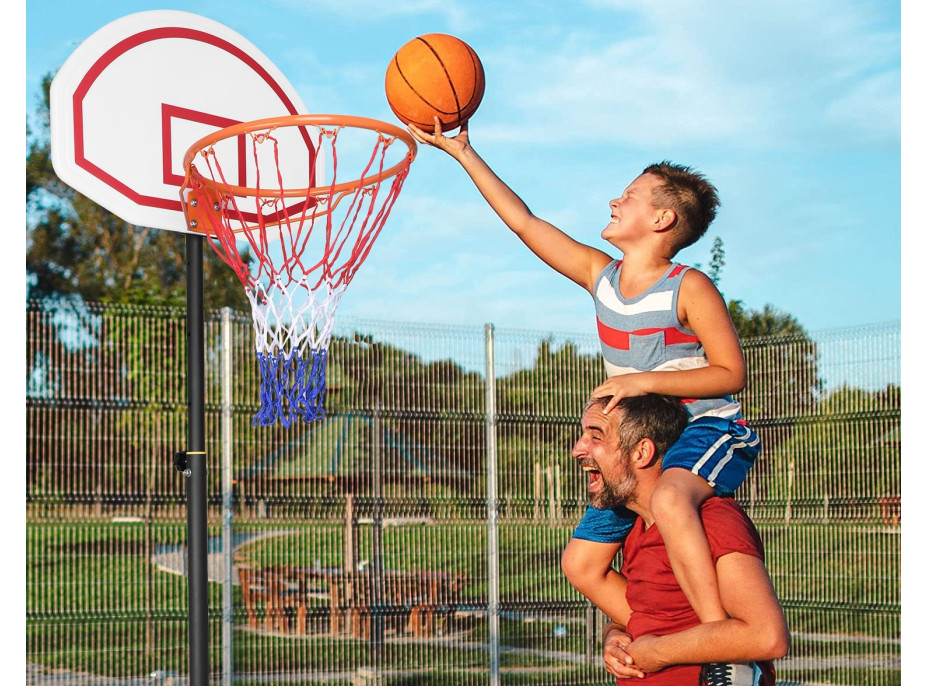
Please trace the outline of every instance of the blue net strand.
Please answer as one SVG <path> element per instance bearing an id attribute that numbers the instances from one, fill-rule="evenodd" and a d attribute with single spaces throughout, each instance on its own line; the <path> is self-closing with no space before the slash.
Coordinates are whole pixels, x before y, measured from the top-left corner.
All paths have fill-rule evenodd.
<path id="1" fill-rule="evenodd" d="M 299 420 L 310 423 L 326 416 L 324 411 L 326 350 L 312 350 L 310 359 L 304 359 L 297 349 L 288 354 L 280 353 L 274 354 L 256 353 L 261 377 L 260 390 L 261 405 L 252 422 L 252 426 L 271 426 L 278 420 L 286 427 Z"/>

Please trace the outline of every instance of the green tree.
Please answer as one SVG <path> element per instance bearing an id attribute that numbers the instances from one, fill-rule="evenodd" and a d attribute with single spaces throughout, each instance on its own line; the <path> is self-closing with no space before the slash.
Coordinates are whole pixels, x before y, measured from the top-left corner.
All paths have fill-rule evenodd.
<path id="1" fill-rule="evenodd" d="M 586 496 L 581 484 L 583 476 L 571 458 L 571 449 L 576 439 L 579 417 L 590 392 L 606 378 L 600 354 L 583 355 L 572 341 L 557 346 L 551 337 L 540 342 L 532 365 L 497 381 L 498 408 L 500 491 L 511 513 L 521 506 L 529 509 L 522 514 L 529 515 L 534 511 L 542 490 L 550 488 L 551 484 L 538 484 L 536 480 L 540 475 L 536 470 L 557 470 L 559 485 L 558 499 L 572 512 Z"/>
<path id="2" fill-rule="evenodd" d="M 722 270 L 725 265 L 725 253 L 722 239 L 718 235 L 713 239 L 713 244 L 710 253 L 710 260 L 709 265 L 705 272 L 714 285 L 717 287 L 721 279 L 721 274 Z M 697 269 L 703 270 L 701 262 L 696 262 L 693 266 Z"/>
<path id="3" fill-rule="evenodd" d="M 796 424 L 789 439 L 766 456 L 774 478 L 769 479 L 769 499 L 787 502 L 794 517 L 820 518 L 824 507 L 836 508 L 830 515 L 838 519 L 880 516 L 879 499 L 900 494 L 901 444 L 899 426 L 901 395 L 899 387 L 891 385 L 877 392 L 844 386 L 826 394 L 806 419 Z"/>
<path id="4" fill-rule="evenodd" d="M 742 343 L 746 360 L 748 379 L 745 390 L 740 396 L 749 417 L 773 424 L 803 415 L 814 406 L 822 387 L 818 372 L 818 348 L 795 317 L 767 304 L 760 310 L 749 310 L 741 300 L 731 299 L 727 305 L 730 317 Z M 725 264 L 725 253 L 722 239 L 716 235 L 713 243 L 707 275 L 717 287 Z M 775 445 L 783 438 L 772 431 L 770 439 Z"/>
<path id="5" fill-rule="evenodd" d="M 725 265 L 725 253 L 721 237 L 716 236 L 713 242 L 709 267 L 707 274 L 711 281 L 717 288 L 721 277 L 721 273 L 722 269 Z"/>
<path id="6" fill-rule="evenodd" d="M 540 342 L 534 361 L 530 367 L 517 371 L 498 382 L 499 402 L 499 414 L 519 419 L 526 417 L 541 418 L 545 417 L 578 419 L 589 393 L 605 379 L 602 359 L 597 355 L 582 355 L 574 343 L 566 342 L 558 348 L 551 337 Z"/>
<path id="7" fill-rule="evenodd" d="M 348 337 L 333 337 L 328 348 L 326 410 L 328 414 L 351 412 L 371 413 L 377 407 L 383 412 L 384 421 L 404 436 L 454 464 L 472 472 L 480 467 L 483 447 L 485 443 L 485 426 L 482 413 L 484 381 L 479 374 L 467 371 L 450 359 L 425 362 L 417 355 L 364 335 L 356 334 Z"/>
<path id="8" fill-rule="evenodd" d="M 746 361 L 747 379 L 745 388 L 737 397 L 741 401 L 744 415 L 757 431 L 762 441 L 762 455 L 752 470 L 747 483 L 740 493 L 752 499 L 763 496 L 758 490 L 760 484 L 769 483 L 769 477 L 777 468 L 777 462 L 766 458 L 781 450 L 781 446 L 789 443 L 797 425 L 813 412 L 822 395 L 823 383 L 820 376 L 818 347 L 794 317 L 778 310 L 769 304 L 759 311 L 749 310 L 738 300 L 732 300 L 727 307 L 740 338 Z"/>
<path id="9" fill-rule="evenodd" d="M 817 346 L 795 317 L 767 304 L 760 310 L 749 310 L 741 300 L 733 299 L 727 301 L 729 314 L 741 341 L 747 367 L 747 382 L 744 390 L 738 396 L 746 416 L 759 431 L 766 455 L 790 439 L 796 418 L 807 416 L 820 398 L 822 385 L 818 367 L 819 357 Z M 725 253 L 722 239 L 716 236 L 713 242 L 707 275 L 718 288 L 725 261 Z M 771 469 L 771 463 L 761 460 L 754 469 L 754 475 L 749 486 L 754 497 L 759 477 Z"/>
<path id="10" fill-rule="evenodd" d="M 104 302 L 184 306 L 186 294 L 185 236 L 177 232 L 157 230 L 129 224 L 65 184 L 56 174 L 51 162 L 49 126 L 49 90 L 52 78 L 50 74 L 43 79 L 43 97 L 38 104 L 32 127 L 27 119 L 26 197 L 27 217 L 27 242 L 26 267 L 32 298 L 80 298 L 87 302 Z M 204 249 L 204 296 L 207 307 L 230 307 L 247 310 L 249 306 L 242 287 L 234 273 L 208 247 Z"/>
<path id="11" fill-rule="evenodd" d="M 186 357 L 183 311 L 186 301 L 186 236 L 129 224 L 65 184 L 52 167 L 49 128 L 49 90 L 53 76 L 43 78 L 43 94 L 31 119 L 27 118 L 26 194 L 27 276 L 30 287 L 29 297 L 38 300 L 34 316 L 43 318 L 47 344 L 54 354 L 37 347 L 27 350 L 28 377 L 34 386 L 31 397 L 53 406 L 74 391 L 65 385 L 76 379 L 63 376 L 60 363 L 67 357 L 86 359 L 88 372 L 98 366 L 116 371 L 107 381 L 120 391 L 118 400 L 106 398 L 109 411 L 103 415 L 121 427 L 133 427 L 132 436 L 139 436 L 139 426 L 157 420 L 157 414 L 145 411 L 157 407 L 168 387 L 176 389 L 169 397 L 183 396 L 184 376 L 176 372 L 184 368 Z M 30 483 L 53 491 L 78 479 L 108 491 L 125 490 L 137 493 L 146 477 L 150 449 L 132 439 L 117 459 L 84 458 L 78 441 L 71 442 L 66 453 L 73 457 L 58 473 L 30 464 Z M 204 299 L 207 307 L 250 308 L 236 275 L 208 247 L 204 249 Z M 158 326 L 137 326 L 142 311 L 159 320 Z M 100 311 L 99 302 L 130 306 L 123 309 Z M 32 456 L 41 459 L 41 449 Z"/>
<path id="12" fill-rule="evenodd" d="M 731 300 L 728 304 L 728 309 L 733 323 L 739 335 L 743 339 L 766 337 L 807 336 L 807 332 L 794 316 L 781 311 L 769 304 L 765 305 L 762 310 L 750 310 L 745 308 L 742 300 Z"/>
<path id="13" fill-rule="evenodd" d="M 821 393 L 822 385 L 818 367 L 819 358 L 818 347 L 793 316 L 778 311 L 768 304 L 760 311 L 746 310 L 739 300 L 729 302 L 729 311 L 740 337 L 745 355 L 748 378 L 745 390 L 742 395 L 748 416 L 770 422 L 780 422 L 806 415 L 815 405 Z"/>

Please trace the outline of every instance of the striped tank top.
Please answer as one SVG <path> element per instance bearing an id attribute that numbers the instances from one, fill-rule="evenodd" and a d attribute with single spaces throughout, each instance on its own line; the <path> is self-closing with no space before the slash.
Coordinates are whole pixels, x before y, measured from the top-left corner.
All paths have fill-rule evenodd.
<path id="1" fill-rule="evenodd" d="M 697 369 L 709 365 L 702 345 L 692 330 L 683 327 L 677 316 L 677 304 L 683 276 L 691 267 L 674 263 L 656 283 L 636 298 L 625 299 L 618 290 L 622 260 L 614 260 L 605 267 L 596 280 L 593 291 L 597 320 L 597 326 L 606 372 L 609 377 L 635 372 Z M 741 419 L 741 405 L 729 395 L 717 398 L 682 399 L 691 419 L 706 416 Z"/>

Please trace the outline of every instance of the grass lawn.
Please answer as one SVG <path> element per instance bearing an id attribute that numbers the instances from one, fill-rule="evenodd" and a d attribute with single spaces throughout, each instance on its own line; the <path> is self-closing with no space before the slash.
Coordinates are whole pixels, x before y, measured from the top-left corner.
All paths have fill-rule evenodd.
<path id="1" fill-rule="evenodd" d="M 27 662 L 48 667 L 109 676 L 139 676 L 159 670 L 187 673 L 186 579 L 157 569 L 150 558 L 162 546 L 182 546 L 186 537 L 186 522 L 123 523 L 49 520 L 27 525 Z M 786 608 L 794 636 L 791 658 L 781 668 L 780 678 L 850 684 L 898 684 L 900 671 L 891 662 L 899 657 L 899 537 L 879 528 L 834 524 L 761 527 L 771 573 Z M 500 526 L 501 661 L 506 683 L 537 683 L 539 678 L 564 683 L 597 683 L 602 668 L 583 664 L 587 651 L 584 604 L 562 577 L 557 561 L 573 526 L 503 521 Z M 383 563 L 386 569 L 429 569 L 464 573 L 468 577 L 459 602 L 477 612 L 461 616 L 442 640 L 410 641 L 390 633 L 379 660 L 383 668 L 396 673 L 389 683 L 457 684 L 484 683 L 488 667 L 486 607 L 487 602 L 486 521 L 444 521 L 429 525 L 390 526 L 383 529 Z M 306 637 L 277 636 L 248 630 L 239 587 L 234 586 L 234 662 L 236 674 L 298 673 L 303 674 L 352 672 L 378 659 L 367 641 L 325 634 L 327 607 L 317 608 L 320 634 Z M 261 567 L 283 565 L 340 567 L 344 559 L 344 526 L 340 521 L 260 520 L 236 522 L 236 533 L 281 534 L 255 538 L 236 551 L 235 563 Z M 209 584 L 211 665 L 221 666 L 221 584 Z M 357 528 L 358 561 L 370 560 L 375 533 L 369 524 Z M 869 666 L 881 661 L 888 665 L 883 669 Z"/>

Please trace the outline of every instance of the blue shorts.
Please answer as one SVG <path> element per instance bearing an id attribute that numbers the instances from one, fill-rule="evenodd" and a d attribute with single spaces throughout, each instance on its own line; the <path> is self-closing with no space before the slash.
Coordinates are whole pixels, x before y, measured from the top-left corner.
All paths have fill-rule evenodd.
<path id="1" fill-rule="evenodd" d="M 704 478 L 719 496 L 731 496 L 744 481 L 748 471 L 753 465 L 760 451 L 760 440 L 755 431 L 746 425 L 733 420 L 714 417 L 701 417 L 689 423 L 680 437 L 667 451 L 663 460 L 662 469 L 675 468 L 684 468 Z M 589 506 L 574 533 L 574 538 L 606 543 L 622 543 L 632 527 L 638 515 L 623 507 L 602 510 Z"/>

